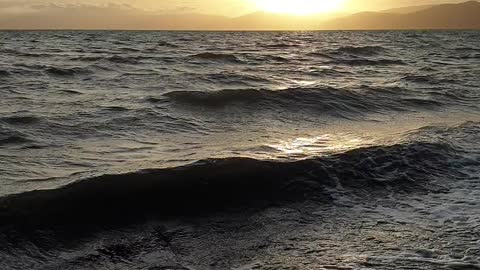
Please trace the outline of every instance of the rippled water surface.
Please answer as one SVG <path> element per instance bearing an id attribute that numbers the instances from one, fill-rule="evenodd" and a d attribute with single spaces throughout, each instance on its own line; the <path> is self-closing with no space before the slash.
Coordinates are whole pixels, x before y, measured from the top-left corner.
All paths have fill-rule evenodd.
<path id="1" fill-rule="evenodd" d="M 93 268 L 120 269 L 373 269 L 480 269 L 479 232 L 480 148 L 480 31 L 301 32 L 109 32 L 25 31 L 0 33 L 0 226 L 44 223 L 46 219 L 63 226 L 101 219 L 107 213 L 131 215 L 187 215 L 189 220 L 151 221 L 120 230 L 109 220 L 108 233 L 97 235 L 98 227 L 87 232 L 78 245 L 71 245 L 71 236 L 43 234 L 32 238 L 21 233 L 0 233 L 0 241 L 7 243 L 0 253 L 6 269 L 84 269 Z M 236 210 L 226 215 L 192 218 L 190 212 L 209 213 L 219 205 Z M 218 242 L 224 243 L 224 252 L 214 249 Z"/>

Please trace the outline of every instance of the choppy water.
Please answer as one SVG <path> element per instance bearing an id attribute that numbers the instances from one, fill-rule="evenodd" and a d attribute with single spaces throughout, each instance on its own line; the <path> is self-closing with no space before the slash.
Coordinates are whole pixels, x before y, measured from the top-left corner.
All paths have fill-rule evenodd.
<path id="1" fill-rule="evenodd" d="M 480 183 L 480 31 L 424 32 L 420 31 L 388 32 L 86 32 L 0 32 L 0 244 L 0 264 L 6 269 L 281 269 L 479 269 Z"/>

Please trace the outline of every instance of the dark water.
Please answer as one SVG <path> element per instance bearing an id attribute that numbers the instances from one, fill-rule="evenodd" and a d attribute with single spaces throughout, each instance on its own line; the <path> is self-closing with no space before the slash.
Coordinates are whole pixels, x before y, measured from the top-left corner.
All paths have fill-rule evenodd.
<path id="1" fill-rule="evenodd" d="M 480 33 L 475 31 L 427 32 L 231 32 L 0 32 L 0 269 L 480 269 L 480 70 Z"/>

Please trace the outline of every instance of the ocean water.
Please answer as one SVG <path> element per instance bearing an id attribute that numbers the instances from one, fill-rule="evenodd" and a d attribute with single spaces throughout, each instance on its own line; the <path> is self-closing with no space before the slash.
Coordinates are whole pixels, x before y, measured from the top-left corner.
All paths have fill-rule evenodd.
<path id="1" fill-rule="evenodd" d="M 13 31 L 0 32 L 0 269 L 444 269 L 480 269 L 480 31 L 201 32 Z"/>

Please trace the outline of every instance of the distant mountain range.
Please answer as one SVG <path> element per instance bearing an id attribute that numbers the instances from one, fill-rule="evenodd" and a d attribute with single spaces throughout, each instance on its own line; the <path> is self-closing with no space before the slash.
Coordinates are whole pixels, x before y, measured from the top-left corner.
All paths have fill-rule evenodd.
<path id="1" fill-rule="evenodd" d="M 465 3 L 416 6 L 392 9 L 379 12 L 366 12 L 348 15 L 344 14 L 338 14 L 307 16 L 296 16 L 258 12 L 235 18 L 220 16 L 196 14 L 161 14 L 137 9 L 122 5 L 97 6 L 73 5 L 62 6 L 54 5 L 40 5 L 32 6 L 28 12 L 20 13 L 11 13 L 0 10 L 0 29 L 90 29 L 163 30 L 356 30 L 403 29 L 480 29 L 480 1 L 470 1 Z"/>
<path id="2" fill-rule="evenodd" d="M 405 14 L 412 13 L 424 10 L 432 7 L 436 5 L 419 5 L 417 6 L 410 6 L 397 8 L 393 8 L 381 11 L 381 13 L 388 13 Z"/>
<path id="3" fill-rule="evenodd" d="M 480 29 L 480 3 L 476 1 L 470 1 L 465 3 L 455 4 L 446 4 L 430 6 L 410 7 L 393 10 L 389 12 L 370 12 L 360 13 L 341 18 L 335 19 L 320 26 L 323 29 L 347 29 L 354 30 L 367 29 L 371 30 L 382 29 Z"/>

